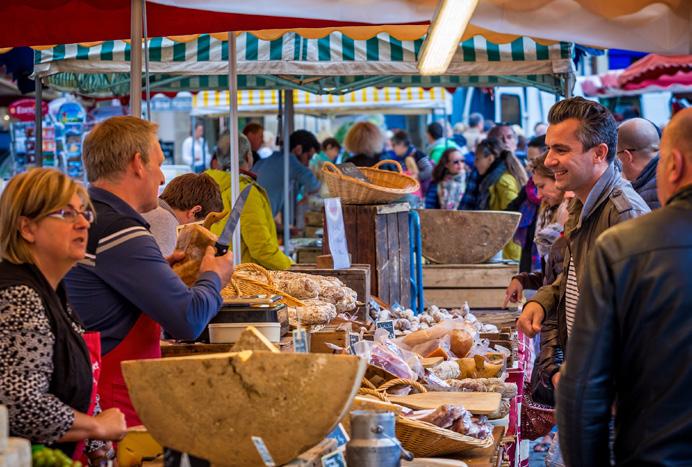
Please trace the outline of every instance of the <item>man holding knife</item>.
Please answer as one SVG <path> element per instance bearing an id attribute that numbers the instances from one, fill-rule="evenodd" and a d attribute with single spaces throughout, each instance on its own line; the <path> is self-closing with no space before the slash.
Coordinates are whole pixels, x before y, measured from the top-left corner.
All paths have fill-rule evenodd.
<path id="1" fill-rule="evenodd" d="M 172 270 L 169 263 L 181 259 L 179 252 L 165 260 L 150 232 L 149 226 L 140 214 L 157 207 L 158 187 L 165 181 L 160 167 L 164 158 L 157 139 L 157 125 L 135 117 L 112 117 L 97 125 L 86 137 L 83 147 L 83 159 L 90 185 L 89 192 L 95 207 L 96 219 L 90 229 L 86 257 L 66 277 L 69 301 L 88 329 L 101 333 L 102 359 L 99 386 L 102 408 L 117 407 L 124 412 L 129 426 L 141 424 L 129 398 L 119 364 L 125 360 L 159 358 L 161 329 L 177 339 L 196 339 L 217 312 L 222 302 L 220 290 L 229 280 L 233 269 L 231 253 L 217 257 L 210 246 L 202 261 L 198 279 L 192 287 L 187 287 Z"/>

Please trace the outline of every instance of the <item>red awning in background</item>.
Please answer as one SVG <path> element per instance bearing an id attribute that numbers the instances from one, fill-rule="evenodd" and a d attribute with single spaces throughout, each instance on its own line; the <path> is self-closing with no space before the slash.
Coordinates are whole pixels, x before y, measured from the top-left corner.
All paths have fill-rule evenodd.
<path id="1" fill-rule="evenodd" d="M 130 39 L 130 0 L 1 0 L 0 5 L 0 16 L 2 23 L 0 30 L 0 48 L 24 46 L 79 43 L 106 40 Z M 294 28 L 316 28 L 363 25 L 363 23 L 289 17 L 232 14 L 185 8 L 180 8 L 147 2 L 148 36 L 153 37 L 207 33 L 214 32 Z"/>
<path id="2" fill-rule="evenodd" d="M 692 55 L 672 56 L 662 56 L 654 54 L 650 54 L 636 62 L 626 69 L 617 77 L 618 85 L 623 89 L 629 91 L 639 90 L 653 86 L 664 89 L 674 86 L 692 86 Z"/>

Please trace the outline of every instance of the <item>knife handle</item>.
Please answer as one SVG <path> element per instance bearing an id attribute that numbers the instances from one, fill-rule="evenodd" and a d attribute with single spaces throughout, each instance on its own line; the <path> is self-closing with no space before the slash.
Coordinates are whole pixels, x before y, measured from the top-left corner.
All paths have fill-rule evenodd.
<path id="1" fill-rule="evenodd" d="M 217 243 L 215 245 L 216 251 L 216 255 L 214 256 L 222 256 L 226 254 L 230 246 Z"/>

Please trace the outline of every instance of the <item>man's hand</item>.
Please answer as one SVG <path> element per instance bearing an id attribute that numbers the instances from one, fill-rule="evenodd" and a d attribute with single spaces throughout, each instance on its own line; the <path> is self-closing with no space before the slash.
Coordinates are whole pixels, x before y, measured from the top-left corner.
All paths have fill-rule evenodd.
<path id="1" fill-rule="evenodd" d="M 540 332 L 542 323 L 545 317 L 545 311 L 541 305 L 536 302 L 529 302 L 524 306 L 521 314 L 517 321 L 517 328 L 521 330 L 526 335 L 531 338 Z"/>
<path id="2" fill-rule="evenodd" d="M 200 274 L 206 272 L 214 272 L 219 276 L 222 287 L 226 285 L 229 282 L 234 269 L 233 266 L 233 254 L 230 249 L 224 256 L 215 256 L 216 251 L 213 246 L 208 246 L 200 265 Z"/>
<path id="3" fill-rule="evenodd" d="M 518 279 L 512 279 L 510 283 L 505 292 L 505 298 L 503 304 L 503 308 L 507 308 L 509 302 L 513 303 L 517 303 L 522 300 L 523 296 L 523 287 L 521 283 Z"/>
<path id="4" fill-rule="evenodd" d="M 559 381 L 560 379 L 560 374 L 561 376 L 560 370 L 553 375 L 551 379 L 554 389 L 557 390 Z"/>
<path id="5" fill-rule="evenodd" d="M 171 255 L 165 258 L 171 267 L 185 258 L 185 252 L 182 250 L 175 250 Z"/>

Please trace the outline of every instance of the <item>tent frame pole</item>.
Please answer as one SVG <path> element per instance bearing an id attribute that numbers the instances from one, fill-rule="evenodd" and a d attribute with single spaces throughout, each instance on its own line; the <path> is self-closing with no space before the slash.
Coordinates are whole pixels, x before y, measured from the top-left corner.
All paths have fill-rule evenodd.
<path id="1" fill-rule="evenodd" d="M 142 75 L 142 42 L 143 30 L 142 26 L 143 4 L 144 0 L 131 0 L 131 21 L 130 25 L 131 31 L 131 51 L 130 72 L 131 76 L 130 83 L 130 115 L 141 118 Z"/>
<path id="2" fill-rule="evenodd" d="M 291 254 L 290 233 L 292 200 L 290 194 L 290 176 L 289 172 L 290 168 L 290 136 L 293 125 L 291 121 L 293 117 L 293 91 L 285 88 L 283 102 L 283 112 L 284 120 L 282 129 L 283 133 L 283 200 L 284 198 L 282 219 L 284 246 L 284 252 L 287 256 Z"/>
<path id="3" fill-rule="evenodd" d="M 231 164 L 230 171 L 231 185 L 229 206 L 233 205 L 233 197 L 240 195 L 239 182 L 239 158 L 238 135 L 239 131 L 238 127 L 237 68 L 237 50 L 236 37 L 235 33 L 230 31 L 227 38 L 229 55 L 228 68 L 229 100 L 229 122 L 230 150 Z M 233 260 L 235 265 L 240 264 L 242 260 L 241 251 L 241 229 L 240 220 L 233 234 L 232 239 Z"/>
<path id="4" fill-rule="evenodd" d="M 43 167 L 43 145 L 42 128 L 43 124 L 42 105 L 42 93 L 43 85 L 40 77 L 36 75 L 35 82 L 35 132 L 34 130 L 35 138 L 35 164 L 39 167 Z"/>

